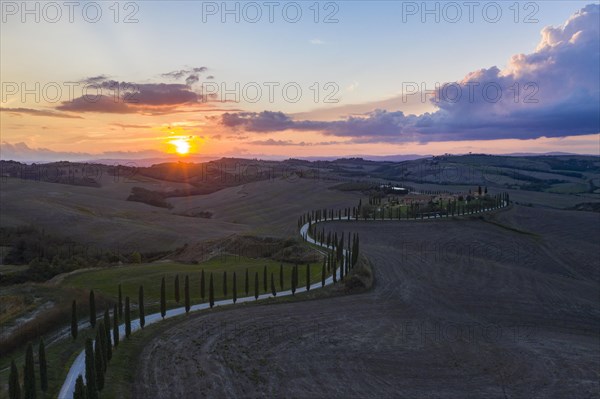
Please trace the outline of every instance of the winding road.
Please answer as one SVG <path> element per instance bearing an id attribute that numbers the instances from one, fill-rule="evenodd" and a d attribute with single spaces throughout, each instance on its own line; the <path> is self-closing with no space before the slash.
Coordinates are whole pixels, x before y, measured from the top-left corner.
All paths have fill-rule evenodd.
<path id="1" fill-rule="evenodd" d="M 136 398 L 251 397 L 365 398 L 431 397 L 438 398 L 543 398 L 594 397 L 599 390 L 598 375 L 600 308 L 598 301 L 597 263 L 585 253 L 598 248 L 596 219 L 576 213 L 515 207 L 483 219 L 471 218 L 426 222 L 327 222 L 327 230 L 361 234 L 361 251 L 373 265 L 376 286 L 366 293 L 304 301 L 232 308 L 225 312 L 201 313 L 162 329 L 159 337 L 147 341 L 139 356 L 133 390 L 122 394 Z M 577 245 L 584 253 L 568 252 L 570 270 L 577 266 L 578 278 L 570 276 L 560 260 L 573 243 L 568 223 L 577 223 Z"/>

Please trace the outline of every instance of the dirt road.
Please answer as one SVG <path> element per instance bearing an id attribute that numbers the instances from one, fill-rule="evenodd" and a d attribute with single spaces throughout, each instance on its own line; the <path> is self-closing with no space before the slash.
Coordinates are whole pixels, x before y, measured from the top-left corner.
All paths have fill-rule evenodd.
<path id="1" fill-rule="evenodd" d="M 140 356 L 134 398 L 260 397 L 345 398 L 427 397 L 432 398 L 538 398 L 593 397 L 598 394 L 600 371 L 598 281 L 598 217 L 582 212 L 534 210 L 518 207 L 484 220 L 446 220 L 426 222 L 382 222 L 328 223 L 330 230 L 359 232 L 362 251 L 372 262 L 375 274 L 375 288 L 368 293 L 295 303 L 235 308 L 224 312 L 199 314 L 167 330 L 161 337 L 150 342 Z M 578 251 L 571 250 L 576 240 Z"/>

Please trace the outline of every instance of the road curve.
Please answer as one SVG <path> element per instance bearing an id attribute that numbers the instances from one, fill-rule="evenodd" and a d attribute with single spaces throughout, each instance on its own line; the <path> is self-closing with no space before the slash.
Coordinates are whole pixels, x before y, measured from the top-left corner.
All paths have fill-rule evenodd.
<path id="1" fill-rule="evenodd" d="M 327 230 L 360 234 L 362 252 L 374 266 L 375 288 L 367 293 L 247 308 L 235 306 L 226 312 L 201 313 L 163 329 L 161 336 L 146 343 L 137 364 L 136 382 L 131 393 L 134 398 L 211 397 L 390 398 L 405 397 L 468 398 L 538 398 L 593 397 L 598 389 L 597 368 L 600 315 L 594 271 L 598 266 L 588 254 L 598 247 L 595 220 L 584 215 L 537 210 L 531 227 L 526 219 L 534 210 L 518 207 L 494 216 L 493 225 L 482 219 L 439 220 L 435 222 L 328 222 Z M 572 242 L 563 232 L 571 218 L 578 224 L 578 247 L 585 250 L 581 253 L 567 252 Z M 518 220 L 517 228 L 505 222 L 510 217 Z M 577 278 L 567 275 L 567 267 L 577 274 Z M 545 223 L 540 230 L 538 219 Z"/>
<path id="2" fill-rule="evenodd" d="M 71 366 L 59 393 L 59 399 L 68 399 L 72 398 L 75 387 L 75 382 L 79 375 L 82 375 L 85 381 L 85 351 L 81 351 Z M 332 249 L 326 245 L 322 245 L 314 240 L 308 233 L 309 224 L 307 223 L 301 227 L 299 234 L 308 242 L 325 248 Z M 155 313 L 145 316 L 145 324 L 150 325 L 162 320 L 161 313 Z M 185 313 L 185 307 L 178 307 L 180 308 L 171 309 L 166 312 L 165 319 L 181 315 Z M 208 309 L 209 305 L 208 302 L 191 306 L 190 312 Z M 131 330 L 133 333 L 141 329 L 139 319 L 134 319 L 131 324 Z M 219 306 L 232 305 L 233 301 L 229 299 L 215 302 L 214 307 Z M 237 303 L 251 302 L 256 300 L 254 296 L 237 298 Z M 125 324 L 119 325 L 119 333 L 121 338 L 125 338 Z M 291 290 L 283 291 L 277 293 L 277 297 L 292 295 Z M 262 300 L 272 298 L 273 294 L 263 294 L 258 297 L 258 300 Z M 318 282 L 311 285 L 311 290 L 322 288 L 322 283 Z M 344 219 L 334 220 L 337 222 L 356 222 L 349 217 Z M 333 283 L 333 277 L 329 276 L 325 282 L 325 287 Z M 313 225 L 318 223 L 327 222 L 331 222 L 331 220 L 322 219 L 312 222 Z M 306 291 L 306 287 L 298 287 L 295 293 L 301 293 Z M 395 219 L 379 219 L 375 222 L 388 221 L 399 221 Z M 499 208 L 485 208 L 481 212 L 488 212 Z M 437 218 L 428 217 L 424 219 L 435 219 Z M 410 220 L 421 220 L 419 217 Z M 344 249 L 344 257 L 348 254 Z M 502 206 L 508 206 L 505 201 Z M 471 211 L 468 215 L 476 213 Z M 399 222 L 407 221 L 404 219 Z"/>

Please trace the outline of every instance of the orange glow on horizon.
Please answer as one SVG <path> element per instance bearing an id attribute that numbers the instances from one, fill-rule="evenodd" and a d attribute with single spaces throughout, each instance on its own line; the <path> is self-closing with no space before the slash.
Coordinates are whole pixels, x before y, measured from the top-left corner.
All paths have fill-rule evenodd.
<path id="1" fill-rule="evenodd" d="M 180 155 L 188 155 L 191 149 L 191 145 L 189 141 L 189 139 L 183 138 L 178 138 L 169 141 L 169 144 L 175 146 L 175 151 Z"/>

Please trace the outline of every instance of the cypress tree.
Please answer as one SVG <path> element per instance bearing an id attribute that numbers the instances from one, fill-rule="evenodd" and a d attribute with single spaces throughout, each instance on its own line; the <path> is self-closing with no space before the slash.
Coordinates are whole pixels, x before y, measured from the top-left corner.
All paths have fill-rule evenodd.
<path id="1" fill-rule="evenodd" d="M 20 384 L 19 379 L 18 369 L 13 359 L 11 362 L 11 369 L 9 379 L 9 399 L 21 399 L 21 388 Z"/>
<path id="2" fill-rule="evenodd" d="M 95 291 L 91 290 L 89 296 L 90 319 L 90 324 L 92 328 L 94 328 L 96 324 L 96 314 L 95 297 L 94 292 Z"/>
<path id="3" fill-rule="evenodd" d="M 267 266 L 265 265 L 263 269 L 263 289 L 265 293 L 266 293 L 268 289 L 267 278 Z"/>
<path id="4" fill-rule="evenodd" d="M 200 279 L 200 295 L 203 302 L 205 298 L 205 276 L 204 269 L 202 269 Z"/>
<path id="5" fill-rule="evenodd" d="M 310 285 L 311 279 L 310 270 L 310 266 L 308 263 L 306 266 L 306 290 L 309 291 L 310 291 Z"/>
<path id="6" fill-rule="evenodd" d="M 337 267 L 335 258 L 332 253 L 331 261 L 332 259 L 332 267 L 331 265 L 333 281 L 335 283 L 337 283 L 337 271 L 336 269 Z"/>
<path id="7" fill-rule="evenodd" d="M 125 299 L 125 334 L 128 339 L 131 334 L 131 324 L 130 305 L 130 301 L 128 296 L 126 296 Z"/>
<path id="8" fill-rule="evenodd" d="M 210 275 L 209 288 L 209 301 L 210 307 L 211 309 L 214 305 L 214 289 L 213 276 L 212 271 Z"/>
<path id="9" fill-rule="evenodd" d="M 34 363 L 33 348 L 30 342 L 27 347 L 26 354 L 24 373 L 24 399 L 36 399 L 36 391 L 35 374 Z"/>
<path id="10" fill-rule="evenodd" d="M 227 297 L 227 273 L 228 272 L 224 271 L 223 276 L 223 293 L 224 297 Z"/>
<path id="11" fill-rule="evenodd" d="M 118 301 L 119 313 L 119 317 L 123 317 L 123 305 L 122 288 L 120 283 L 118 286 Z"/>
<path id="12" fill-rule="evenodd" d="M 280 290 L 283 291 L 284 287 L 284 277 L 283 268 L 283 264 L 280 264 L 279 283 L 280 281 Z"/>
<path id="13" fill-rule="evenodd" d="M 277 295 L 275 285 L 274 279 L 274 275 L 275 274 L 271 273 L 271 291 L 273 296 L 275 296 Z"/>
<path id="14" fill-rule="evenodd" d="M 105 372 L 107 368 L 107 359 L 106 344 L 104 336 L 104 332 L 103 321 L 99 321 L 99 327 L 96 331 L 95 342 L 95 357 L 100 356 L 100 359 L 102 367 L 102 371 Z"/>
<path id="15" fill-rule="evenodd" d="M 108 342 L 110 342 L 110 335 L 111 329 L 110 318 L 109 309 L 110 308 L 106 307 L 104 312 L 103 319 L 104 324 L 105 336 L 109 338 Z"/>
<path id="16" fill-rule="evenodd" d="M 245 275 L 245 293 L 247 297 L 249 293 L 249 273 L 248 268 L 246 268 Z"/>
<path id="17" fill-rule="evenodd" d="M 186 275 L 184 285 L 184 298 L 186 314 L 187 312 L 188 314 L 191 306 L 190 300 L 189 281 L 189 277 L 190 276 Z"/>
<path id="18" fill-rule="evenodd" d="M 111 331 L 110 318 L 108 308 L 106 308 L 104 314 L 103 324 L 104 328 L 104 340 L 106 344 L 105 351 L 106 349 L 106 356 L 108 362 L 112 359 L 112 350 Z"/>
<path id="19" fill-rule="evenodd" d="M 138 306 L 139 312 L 140 324 L 141 328 L 144 328 L 145 324 L 145 319 L 144 298 L 144 292 L 143 285 L 140 285 L 139 289 L 138 298 Z"/>
<path id="20" fill-rule="evenodd" d="M 46 357 L 45 346 L 43 338 L 41 338 L 38 349 L 39 353 L 38 357 L 40 373 L 40 386 L 42 391 L 45 392 L 48 390 L 48 383 L 47 362 Z"/>
<path id="21" fill-rule="evenodd" d="M 255 280 L 254 295 L 256 300 L 258 299 L 259 295 L 259 277 L 258 272 L 255 272 Z"/>
<path id="22" fill-rule="evenodd" d="M 118 309 L 116 304 L 114 305 L 113 316 L 113 344 L 115 348 L 118 346 L 119 342 L 119 337 L 120 339 L 119 332 Z"/>
<path id="23" fill-rule="evenodd" d="M 177 275 L 175 276 L 174 287 L 174 297 L 176 302 L 179 303 L 180 299 L 180 291 L 179 280 L 179 276 Z"/>
<path id="24" fill-rule="evenodd" d="M 322 283 L 322 287 L 326 286 L 325 285 L 326 277 L 326 269 L 325 262 L 322 266 L 322 277 L 321 275 Z"/>
<path id="25" fill-rule="evenodd" d="M 97 333 L 97 336 L 94 347 L 95 373 L 96 371 L 96 388 L 99 392 L 103 389 L 104 385 L 104 377 L 105 365 L 102 358 L 102 346 L 98 339 L 99 335 Z"/>
<path id="26" fill-rule="evenodd" d="M 161 281 L 160 296 L 160 308 L 161 316 L 164 320 L 164 318 L 166 314 L 166 290 L 165 279 L 163 276 Z"/>
<path id="27" fill-rule="evenodd" d="M 75 340 L 76 340 L 78 333 L 78 322 L 77 317 L 76 300 L 73 300 L 72 303 L 71 325 L 71 335 L 74 341 Z"/>
<path id="28" fill-rule="evenodd" d="M 94 353 L 93 345 L 92 341 L 89 337 L 87 340 L 86 338 L 85 355 L 85 367 L 86 371 L 85 378 L 86 376 L 87 399 L 96 399 L 98 398 L 96 386 L 96 375 Z"/>
<path id="29" fill-rule="evenodd" d="M 232 288 L 233 292 L 232 291 L 233 297 L 233 303 L 235 304 L 237 300 L 237 283 L 236 272 L 233 272 L 233 280 L 232 284 L 233 284 Z"/>
<path id="30" fill-rule="evenodd" d="M 82 374 L 81 376 L 80 374 L 76 380 L 73 399 L 84 399 L 86 398 L 85 387 L 85 383 L 84 385 Z"/>

